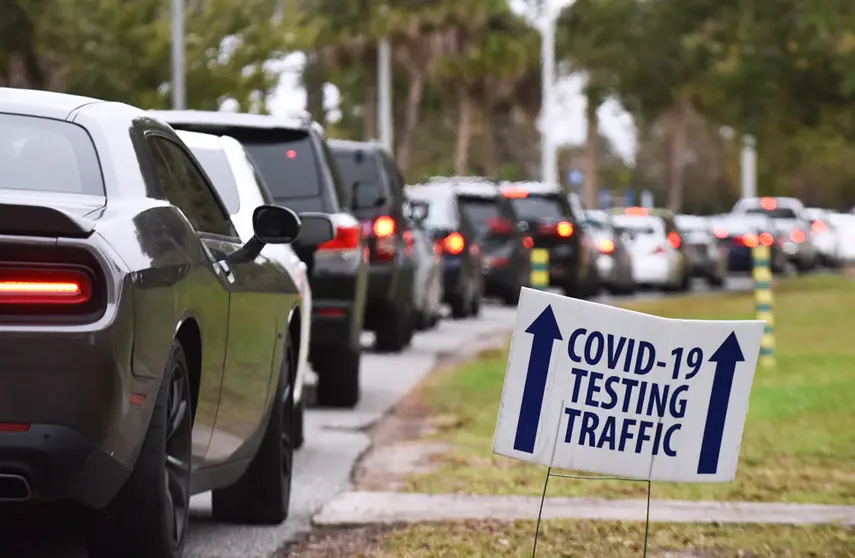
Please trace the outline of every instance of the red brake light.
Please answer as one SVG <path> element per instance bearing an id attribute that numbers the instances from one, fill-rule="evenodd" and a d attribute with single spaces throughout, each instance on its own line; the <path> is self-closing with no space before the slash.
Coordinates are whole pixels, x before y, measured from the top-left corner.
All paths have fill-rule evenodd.
<path id="1" fill-rule="evenodd" d="M 532 238 L 533 237 L 527 236 L 523 238 L 523 244 L 526 248 L 530 249 L 534 247 L 534 242 Z"/>
<path id="2" fill-rule="evenodd" d="M 453 255 L 457 255 L 463 252 L 465 245 L 465 240 L 459 233 L 453 232 L 443 239 L 442 243 L 444 251 L 445 251 Z"/>
<path id="3" fill-rule="evenodd" d="M 609 239 L 603 239 L 600 243 L 600 251 L 605 254 L 609 254 L 613 253 L 615 249 L 615 245 L 613 241 Z"/>
<path id="4" fill-rule="evenodd" d="M 794 243 L 799 244 L 805 241 L 806 236 L 804 232 L 800 229 L 796 229 L 790 232 L 790 238 Z"/>
<path id="5" fill-rule="evenodd" d="M 737 244 L 741 244 L 743 246 L 751 248 L 758 246 L 758 237 L 753 234 L 747 234 L 740 237 L 736 237 Z"/>
<path id="6" fill-rule="evenodd" d="M 777 205 L 777 201 L 773 198 L 769 197 L 763 197 L 760 202 L 762 209 L 770 211 L 776 209 Z"/>
<path id="7" fill-rule="evenodd" d="M 723 228 L 717 227 L 713 229 L 713 232 L 714 236 L 720 239 L 723 239 L 727 237 L 727 232 L 728 231 Z"/>
<path id="8" fill-rule="evenodd" d="M 0 304 L 31 304 L 68 305 L 83 304 L 89 301 L 92 295 L 92 285 L 88 276 L 81 271 L 67 270 L 14 269 L 2 269 L 0 273 Z"/>
<path id="9" fill-rule="evenodd" d="M 680 235 L 673 231 L 667 234 L 667 238 L 670 245 L 675 249 L 679 249 L 682 242 Z"/>
<path id="10" fill-rule="evenodd" d="M 492 233 L 499 234 L 506 234 L 510 233 L 513 229 L 513 225 L 507 219 L 501 218 L 493 218 L 488 221 L 487 225 Z"/>
<path id="11" fill-rule="evenodd" d="M 374 235 L 378 238 L 385 238 L 394 235 L 396 231 L 396 221 L 391 217 L 385 216 L 381 216 L 374 221 L 373 230 Z"/>
<path id="12" fill-rule="evenodd" d="M 334 238 L 318 247 L 318 251 L 334 251 L 353 250 L 359 247 L 361 240 L 361 228 L 358 224 L 351 226 L 336 226 L 336 234 Z"/>
<path id="13" fill-rule="evenodd" d="M 517 199 L 522 198 L 528 198 L 528 192 L 524 190 L 521 190 L 513 188 L 502 188 L 502 194 L 507 198 L 513 198 Z"/>
<path id="14" fill-rule="evenodd" d="M 649 212 L 648 212 L 647 208 L 641 207 L 630 207 L 625 209 L 625 215 L 630 216 L 648 216 Z"/>
<path id="15" fill-rule="evenodd" d="M 765 233 L 760 234 L 759 239 L 760 244 L 768 247 L 773 245 L 775 240 L 773 235 L 763 232 Z"/>
<path id="16" fill-rule="evenodd" d="M 826 223 L 820 220 L 815 220 L 812 224 L 812 231 L 816 234 L 822 234 L 828 231 L 828 227 Z"/>
<path id="17" fill-rule="evenodd" d="M 556 226 L 556 231 L 558 236 L 566 238 L 572 236 L 574 229 L 573 225 L 571 223 L 564 221 L 560 221 Z"/>

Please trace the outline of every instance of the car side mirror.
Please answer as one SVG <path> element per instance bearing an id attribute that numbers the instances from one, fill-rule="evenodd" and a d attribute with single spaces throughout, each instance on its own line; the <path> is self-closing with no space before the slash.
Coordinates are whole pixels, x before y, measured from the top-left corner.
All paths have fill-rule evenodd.
<path id="1" fill-rule="evenodd" d="M 428 203 L 423 201 L 409 201 L 409 218 L 416 223 L 422 223 L 428 216 L 430 207 Z"/>
<path id="2" fill-rule="evenodd" d="M 266 244 L 291 244 L 301 235 L 302 225 L 300 218 L 291 210 L 282 206 L 270 205 L 262 205 L 255 208 L 252 219 L 254 235 L 251 239 L 234 252 L 228 255 L 228 261 L 232 263 L 240 263 L 252 261 L 258 256 Z"/>
<path id="3" fill-rule="evenodd" d="M 335 227 L 331 218 L 328 214 L 313 212 L 303 212 L 298 215 L 302 223 L 302 230 L 296 242 L 299 246 L 312 249 L 316 249 L 320 245 L 330 241 L 335 237 Z"/>
<path id="4" fill-rule="evenodd" d="M 352 187 L 353 197 L 352 208 L 357 210 L 360 209 L 369 209 L 383 206 L 387 200 L 382 185 L 374 181 L 364 181 L 360 180 L 355 182 Z"/>

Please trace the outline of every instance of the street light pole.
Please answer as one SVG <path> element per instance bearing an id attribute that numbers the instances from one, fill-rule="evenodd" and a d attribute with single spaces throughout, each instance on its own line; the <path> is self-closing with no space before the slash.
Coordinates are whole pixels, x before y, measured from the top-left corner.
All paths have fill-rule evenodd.
<path id="1" fill-rule="evenodd" d="M 381 143 L 388 149 L 390 153 L 394 153 L 394 145 L 392 117 L 391 54 L 389 41 L 388 37 L 385 36 L 380 39 L 378 47 L 378 126 Z"/>
<path id="2" fill-rule="evenodd" d="M 555 23 L 554 11 L 549 0 L 541 0 L 542 38 L 542 90 L 541 129 L 542 183 L 556 186 L 559 182 L 557 174 L 557 161 L 555 149 L 552 139 L 552 120 L 551 116 L 554 102 L 555 72 Z"/>
<path id="3" fill-rule="evenodd" d="M 186 108 L 186 90 L 185 79 L 186 75 L 185 56 L 184 25 L 184 0 L 172 0 L 172 20 L 171 33 L 172 37 L 171 46 L 172 68 L 172 105 L 174 110 L 182 110 Z"/>
<path id="4" fill-rule="evenodd" d="M 742 135 L 741 164 L 741 192 L 742 198 L 749 198 L 757 196 L 757 189 L 756 180 L 757 176 L 756 161 L 756 141 L 753 135 Z"/>

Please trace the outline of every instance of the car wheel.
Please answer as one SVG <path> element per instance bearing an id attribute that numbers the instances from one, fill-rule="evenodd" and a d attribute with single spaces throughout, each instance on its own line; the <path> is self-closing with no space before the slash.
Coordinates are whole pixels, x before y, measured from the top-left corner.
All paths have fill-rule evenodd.
<path id="1" fill-rule="evenodd" d="M 349 347 L 342 347 L 330 346 L 318 350 L 319 354 L 313 366 L 318 375 L 317 394 L 317 400 L 320 405 L 329 407 L 346 408 L 354 407 L 360 399 L 360 385 L 359 381 L 361 353 Z"/>
<path id="2" fill-rule="evenodd" d="M 379 352 L 400 352 L 408 345 L 412 337 L 413 321 L 410 309 L 393 306 L 388 311 L 388 315 L 386 319 L 381 322 L 380 326 L 376 331 L 376 350 Z"/>
<path id="3" fill-rule="evenodd" d="M 450 300 L 451 314 L 452 319 L 463 319 L 467 317 L 469 309 L 465 295 L 462 294 L 456 295 Z"/>
<path id="4" fill-rule="evenodd" d="M 304 445 L 305 439 L 305 412 L 306 408 L 305 391 L 305 387 L 300 401 L 295 403 L 293 437 L 294 449 L 299 449 Z"/>
<path id="5" fill-rule="evenodd" d="M 233 485 L 212 491 L 212 516 L 217 521 L 246 524 L 265 525 L 278 525 L 288 518 L 293 468 L 294 434 L 295 426 L 294 422 L 295 412 L 293 385 L 293 356 L 289 339 L 285 348 L 275 399 L 272 403 L 263 439 L 255 456 L 241 477 Z"/>
<path id="6" fill-rule="evenodd" d="M 480 292 L 474 295 L 470 307 L 470 313 L 469 313 L 471 317 L 477 317 L 480 315 L 482 300 L 482 296 Z"/>
<path id="7" fill-rule="evenodd" d="M 92 510 L 87 513 L 85 524 L 87 546 L 89 558 L 113 558 L 117 556 L 127 556 L 141 558 L 178 558 L 182 555 L 189 514 L 191 439 L 193 417 L 188 368 L 183 348 L 178 340 L 174 340 L 170 350 L 146 436 L 131 475 L 112 501 L 102 510 Z"/>

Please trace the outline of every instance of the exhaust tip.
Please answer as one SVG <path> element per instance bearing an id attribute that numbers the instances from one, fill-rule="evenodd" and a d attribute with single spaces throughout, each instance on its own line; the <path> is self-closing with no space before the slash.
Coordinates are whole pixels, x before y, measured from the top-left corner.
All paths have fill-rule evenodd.
<path id="1" fill-rule="evenodd" d="M 30 485 L 26 478 L 21 475 L 15 474 L 0 474 L 0 502 L 21 502 L 30 500 L 32 496 Z"/>

